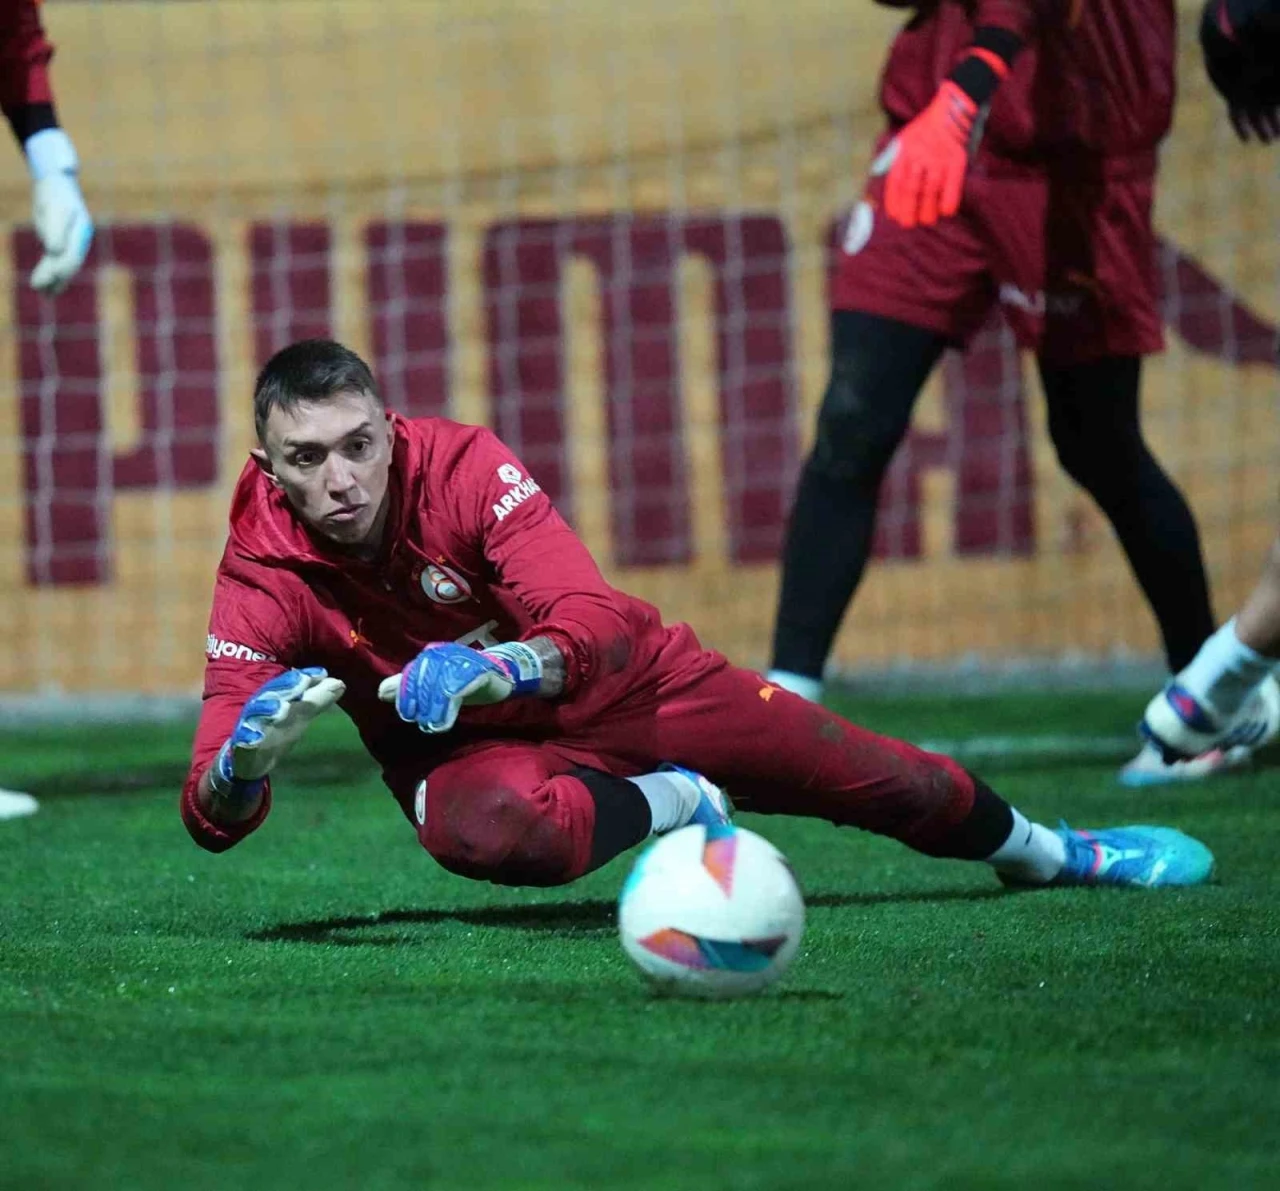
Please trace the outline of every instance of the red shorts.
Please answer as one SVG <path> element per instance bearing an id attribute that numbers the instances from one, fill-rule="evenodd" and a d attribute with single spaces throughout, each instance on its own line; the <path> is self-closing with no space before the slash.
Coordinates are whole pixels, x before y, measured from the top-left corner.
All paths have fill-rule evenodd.
<path id="1" fill-rule="evenodd" d="M 1065 178 L 1034 172 L 1008 177 L 970 171 L 959 213 L 931 227 L 904 228 L 882 214 L 885 164 L 877 157 L 863 198 L 849 218 L 840 247 L 832 293 L 832 308 L 881 315 L 937 332 L 962 346 L 1000 305 L 1021 345 L 1053 363 L 1080 363 L 1110 355 L 1143 355 L 1159 351 L 1164 343 L 1157 302 L 1156 249 L 1151 217 L 1155 175 L 1147 169 L 1129 177 Z"/>

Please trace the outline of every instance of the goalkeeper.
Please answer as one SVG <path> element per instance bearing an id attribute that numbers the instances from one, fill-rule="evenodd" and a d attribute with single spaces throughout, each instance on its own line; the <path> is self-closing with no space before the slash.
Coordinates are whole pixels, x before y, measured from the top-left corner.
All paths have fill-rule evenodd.
<path id="1" fill-rule="evenodd" d="M 811 454 L 803 469 L 786 538 L 770 679 L 815 700 L 837 629 L 869 559 L 881 479 L 909 424 L 917 394 L 946 347 L 963 345 L 1000 305 L 1021 346 L 1035 352 L 1047 402 L 1048 428 L 1061 465 L 1108 517 L 1159 625 L 1171 673 L 1186 664 L 1214 628 L 1197 527 L 1187 504 L 1144 442 L 1138 409 L 1142 357 L 1162 348 L 1151 212 L 1159 144 L 1169 129 L 1174 96 L 1175 8 L 1170 0 L 924 0 L 894 41 L 882 78 L 881 102 L 888 119 L 866 192 L 849 221 L 832 289 L 832 364 Z M 1125 772 L 1158 773 L 1167 767 L 1157 752 L 1145 748 Z"/>
<path id="2" fill-rule="evenodd" d="M 338 703 L 351 718 L 422 846 L 447 869 L 468 877 L 513 885 L 559 885 L 589 872 L 654 833 L 728 819 L 723 783 L 750 810 L 816 817 L 889 835 L 928 855 L 988 861 L 1007 883 L 1186 885 L 1207 879 L 1213 860 L 1203 845 L 1171 829 L 1051 830 L 1030 822 L 954 761 L 863 730 L 703 648 L 687 625 L 664 626 L 656 609 L 607 585 L 587 551 L 519 460 L 487 430 L 442 419 L 405 419 L 386 411 L 371 373 L 358 356 L 330 340 L 307 340 L 285 348 L 266 364 L 257 381 L 253 406 L 259 440 L 232 497 L 230 536 L 216 578 L 208 639 L 203 708 L 181 801 L 181 817 L 198 845 L 220 853 L 260 826 L 270 810 L 272 772 L 314 717 Z"/>
<path id="3" fill-rule="evenodd" d="M 1243 754 L 1268 743 L 1280 733 L 1280 689 L 1274 673 L 1280 662 L 1280 539 L 1273 546 L 1261 579 L 1237 615 L 1210 637 L 1191 662 L 1149 703 L 1141 725 L 1142 733 L 1171 760 L 1183 760 L 1180 771 L 1199 777 L 1215 768 L 1204 759 Z M 1280 138 L 1280 0 L 1210 0 L 1203 10 L 1200 35 L 1208 75 L 1227 103 L 1232 124 L 1242 140 L 1256 139 L 1265 144 Z"/>

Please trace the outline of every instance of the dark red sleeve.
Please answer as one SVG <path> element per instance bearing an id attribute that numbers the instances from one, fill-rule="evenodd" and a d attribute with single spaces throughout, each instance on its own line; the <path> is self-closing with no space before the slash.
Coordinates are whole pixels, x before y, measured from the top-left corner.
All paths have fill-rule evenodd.
<path id="1" fill-rule="evenodd" d="M 206 661 L 202 709 L 193 744 L 190 768 L 182 790 L 180 806 L 183 822 L 196 843 L 210 852 L 224 852 L 258 828 L 270 811 L 271 796 L 269 781 L 258 813 L 241 823 L 225 827 L 214 824 L 201 813 L 195 798 L 198 783 L 233 730 L 242 707 L 259 687 L 291 666 L 297 634 L 293 617 L 267 592 L 220 575 L 216 582 L 206 647 Z"/>
<path id="2" fill-rule="evenodd" d="M 1046 0 L 978 0 L 973 15 L 973 27 L 992 26 L 1004 29 L 1016 34 L 1024 43 L 1035 39 L 1041 24 L 1041 15 L 1046 5 Z"/>
<path id="3" fill-rule="evenodd" d="M 464 481 L 453 486 L 459 494 L 458 513 L 463 531 L 480 538 L 484 555 L 495 568 L 501 586 L 511 591 L 535 623 L 524 637 L 550 636 L 566 658 L 566 697 L 599 676 L 624 667 L 632 651 L 632 632 L 622 605 L 588 551 L 513 453 L 488 430 L 476 433 L 459 465 Z"/>
<path id="4" fill-rule="evenodd" d="M 25 104 L 53 103 L 53 96 L 48 68 L 53 53 L 53 46 L 44 35 L 36 0 L 0 0 L 0 106 L 5 112 Z"/>

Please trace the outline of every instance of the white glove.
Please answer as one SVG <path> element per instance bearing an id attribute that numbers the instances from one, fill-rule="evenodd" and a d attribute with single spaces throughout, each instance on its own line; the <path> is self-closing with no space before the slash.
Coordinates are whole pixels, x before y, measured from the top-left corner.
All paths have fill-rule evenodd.
<path id="1" fill-rule="evenodd" d="M 30 283 L 38 291 L 50 296 L 61 292 L 82 266 L 93 239 L 94 227 L 80 189 L 77 177 L 78 162 L 72 141 L 62 129 L 52 128 L 34 134 L 25 143 L 24 147 L 33 180 L 33 222 L 45 253 L 31 274 Z"/>
<path id="2" fill-rule="evenodd" d="M 345 694 L 345 684 L 317 666 L 286 671 L 264 684 L 245 704 L 235 728 L 219 753 L 214 767 L 212 780 L 215 787 L 225 790 L 238 787 L 244 794 L 255 794 L 261 787 L 261 781 L 300 738 L 315 717 L 335 704 Z"/>

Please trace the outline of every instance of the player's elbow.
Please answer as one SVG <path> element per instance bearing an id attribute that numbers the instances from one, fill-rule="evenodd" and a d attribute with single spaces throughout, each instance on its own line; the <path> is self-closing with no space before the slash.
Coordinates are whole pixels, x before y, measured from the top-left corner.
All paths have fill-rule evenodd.
<path id="1" fill-rule="evenodd" d="M 630 625 L 623 618 L 618 627 L 618 631 L 603 642 L 599 654 L 601 675 L 606 676 L 622 672 L 627 668 L 631 660 L 635 642 L 635 637 Z"/>
<path id="2" fill-rule="evenodd" d="M 591 652 L 593 656 L 588 664 L 593 679 L 605 678 L 623 672 L 630 665 L 636 642 L 636 631 L 623 611 L 613 606 L 601 607 L 591 619 L 586 635 L 592 646 Z"/>

